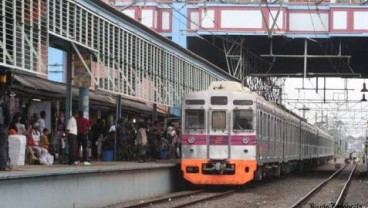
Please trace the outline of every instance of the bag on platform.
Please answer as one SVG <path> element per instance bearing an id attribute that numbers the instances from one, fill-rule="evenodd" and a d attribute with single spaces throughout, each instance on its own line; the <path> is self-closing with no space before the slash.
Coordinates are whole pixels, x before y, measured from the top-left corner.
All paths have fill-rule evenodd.
<path id="1" fill-rule="evenodd" d="M 40 158 L 40 163 L 44 165 L 52 165 L 54 161 L 54 158 L 51 154 L 47 153 L 46 154 L 42 154 Z"/>

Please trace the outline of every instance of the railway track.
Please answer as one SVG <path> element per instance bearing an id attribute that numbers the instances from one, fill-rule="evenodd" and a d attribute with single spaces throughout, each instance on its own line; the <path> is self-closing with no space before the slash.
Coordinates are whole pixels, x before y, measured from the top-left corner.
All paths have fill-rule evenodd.
<path id="1" fill-rule="evenodd" d="M 172 206 L 171 208 L 180 208 L 195 204 L 206 201 L 213 199 L 217 199 L 228 195 L 233 193 L 237 191 L 235 190 L 229 190 L 231 191 L 227 191 L 220 193 L 218 193 L 213 195 L 198 199 L 193 200 L 177 205 Z"/>
<path id="2" fill-rule="evenodd" d="M 217 199 L 233 193 L 237 191 L 235 190 L 224 191 L 219 193 L 214 193 L 208 192 L 204 190 L 198 190 L 194 191 L 181 193 L 179 193 L 173 196 L 162 197 L 160 198 L 138 203 L 136 204 L 131 205 L 123 206 L 124 208 L 149 207 L 161 207 L 180 208 L 195 204 L 209 200 L 213 199 Z"/>
<path id="3" fill-rule="evenodd" d="M 324 187 L 329 183 L 333 182 L 333 180 L 349 165 L 345 165 L 336 171 L 328 178 L 324 181 L 319 184 L 294 204 L 289 208 L 293 208 L 302 207 L 308 204 L 313 204 L 316 202 L 313 202 L 313 197 L 317 195 L 317 193 L 320 194 L 323 192 L 323 187 Z M 324 203 L 330 205 L 327 207 L 331 207 L 335 208 L 340 206 L 344 203 L 344 199 L 353 175 L 356 169 L 357 165 L 358 164 L 354 164 L 343 186 L 340 190 L 336 200 L 334 202 L 330 203 Z"/>

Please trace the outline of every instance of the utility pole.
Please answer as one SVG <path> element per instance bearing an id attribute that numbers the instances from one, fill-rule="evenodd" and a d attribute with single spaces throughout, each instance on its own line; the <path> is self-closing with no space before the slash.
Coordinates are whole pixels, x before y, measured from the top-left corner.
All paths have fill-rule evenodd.
<path id="1" fill-rule="evenodd" d="M 303 114 L 303 119 L 305 119 L 305 115 L 306 111 L 310 110 L 310 108 L 307 108 L 303 103 L 303 108 L 298 109 L 298 110 L 302 110 L 303 112 L 303 113 L 302 116 Z"/>

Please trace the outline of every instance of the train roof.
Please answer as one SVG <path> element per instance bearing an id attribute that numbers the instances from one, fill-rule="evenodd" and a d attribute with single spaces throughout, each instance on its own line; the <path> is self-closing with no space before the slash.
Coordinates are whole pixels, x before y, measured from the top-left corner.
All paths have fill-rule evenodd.
<path id="1" fill-rule="evenodd" d="M 208 89 L 208 91 L 228 91 L 245 92 L 251 92 L 250 88 L 244 87 L 240 84 L 242 83 L 230 81 L 215 81 L 211 83 Z"/>

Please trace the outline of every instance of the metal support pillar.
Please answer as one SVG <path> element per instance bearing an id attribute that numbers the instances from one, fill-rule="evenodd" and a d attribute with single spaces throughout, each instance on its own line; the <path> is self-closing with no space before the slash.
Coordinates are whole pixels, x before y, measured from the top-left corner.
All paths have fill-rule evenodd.
<path id="1" fill-rule="evenodd" d="M 156 121 L 157 119 L 157 105 L 155 102 L 153 105 L 152 118 L 152 122 Z"/>
<path id="2" fill-rule="evenodd" d="M 326 103 L 326 77 L 324 77 L 324 86 L 323 90 L 324 88 L 323 102 L 324 103 Z"/>
<path id="3" fill-rule="evenodd" d="M 65 110 L 65 116 L 66 122 L 68 122 L 71 116 L 72 108 L 72 53 L 73 55 L 71 47 L 67 52 L 66 55 L 66 91 Z"/>
<path id="4" fill-rule="evenodd" d="M 117 95 L 116 100 L 116 117 L 115 126 L 117 130 L 119 119 L 120 121 L 121 115 L 121 107 L 122 97 L 121 95 Z M 114 148 L 114 159 L 117 160 L 117 139 L 115 135 Z"/>
<path id="5" fill-rule="evenodd" d="M 308 44 L 307 39 L 305 39 L 305 43 L 304 54 L 304 68 L 303 77 L 302 84 L 302 88 L 304 88 L 304 82 L 306 78 L 307 72 L 307 64 L 308 48 Z"/>
<path id="6" fill-rule="evenodd" d="M 89 119 L 89 88 L 80 87 L 79 89 L 79 93 L 78 106 L 79 111 L 83 111 L 83 117 Z"/>
<path id="7" fill-rule="evenodd" d="M 121 108 L 122 104 L 122 97 L 121 95 L 117 95 L 116 100 L 116 125 L 117 123 L 121 117 L 121 112 L 122 112 Z"/>

